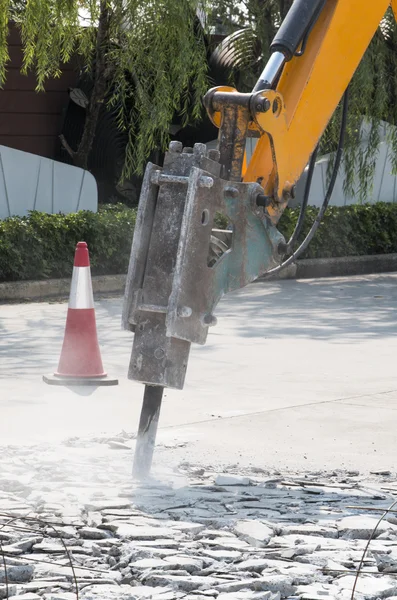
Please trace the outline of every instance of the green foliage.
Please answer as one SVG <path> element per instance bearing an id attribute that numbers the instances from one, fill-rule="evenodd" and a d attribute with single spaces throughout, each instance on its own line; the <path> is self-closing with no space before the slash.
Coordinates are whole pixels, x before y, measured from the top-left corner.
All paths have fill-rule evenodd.
<path id="1" fill-rule="evenodd" d="M 9 0 L 0 0 L 0 82 L 4 82 L 6 78 L 6 65 L 10 58 L 9 56 L 7 40 L 8 34 L 9 23 L 10 15 L 10 4 Z"/>
<path id="2" fill-rule="evenodd" d="M 126 0 L 124 4 L 126 8 L 126 18 L 133 26 L 125 28 L 122 36 L 123 52 L 116 45 L 110 54 L 110 61 L 117 66 L 114 78 L 115 92 L 111 101 L 122 107 L 119 113 L 121 126 L 128 131 L 129 137 L 124 174 L 128 175 L 132 172 L 140 173 L 144 161 L 151 151 L 159 146 L 165 150 L 169 140 L 168 128 L 176 111 L 182 116 L 182 124 L 186 125 L 189 120 L 194 121 L 201 116 L 201 98 L 208 88 L 206 51 L 203 37 L 194 25 L 194 16 L 200 2 L 196 0 L 160 0 L 143 3 L 136 0 Z M 125 74 L 131 73 L 135 85 L 133 96 Z M 130 102 L 132 106 L 128 114 L 123 108 Z"/>
<path id="3" fill-rule="evenodd" d="M 8 19 L 11 14 L 20 29 L 23 45 L 23 73 L 32 71 L 36 74 L 38 91 L 44 90 L 48 77 L 60 77 L 60 64 L 68 61 L 77 54 L 83 71 L 91 73 L 98 54 L 97 24 L 102 17 L 104 22 L 103 43 L 98 45 L 104 57 L 105 69 L 101 76 L 106 82 L 107 100 L 101 97 L 100 102 L 106 101 L 118 111 L 118 125 L 129 134 L 123 177 L 127 177 L 133 173 L 141 174 L 145 162 L 153 149 L 166 147 L 169 140 L 169 127 L 176 112 L 182 115 L 182 122 L 197 120 L 202 112 L 201 98 L 208 88 L 206 51 L 202 30 L 194 26 L 198 6 L 205 12 L 205 3 L 198 0 L 31 0 L 24 2 L 13 0 L 0 0 L 0 80 L 3 81 L 8 60 L 7 43 Z"/>
<path id="4" fill-rule="evenodd" d="M 93 275 L 125 273 L 127 269 L 136 214 L 136 210 L 117 204 L 103 207 L 98 213 L 83 211 L 66 215 L 60 214 L 47 214 L 34 211 L 27 217 L 13 217 L 0 221 L 0 281 L 8 281 L 65 277 L 71 276 L 75 246 L 78 241 L 86 241 L 89 247 L 92 271 Z"/>
<path id="5" fill-rule="evenodd" d="M 127 272 L 134 226 L 136 217 L 136 210 L 118 204 L 103 206 L 98 213 L 83 211 L 68 215 L 31 212 L 28 217 L 12 217 L 0 222 L 0 281 L 37 280 L 71 276 L 75 246 L 78 241 L 86 241 L 89 247 L 93 275 L 122 274 Z M 355 205 L 344 207 L 329 207 L 324 220 L 302 258 L 316 258 L 390 253 L 397 252 L 397 204 L 379 203 L 372 205 Z M 279 223 L 279 229 L 287 239 L 291 236 L 300 209 L 286 209 Z M 317 214 L 317 208 L 308 207 L 306 220 L 300 238 L 302 242 Z M 220 228 L 226 227 L 228 221 L 218 213 L 215 225 Z"/>
<path id="6" fill-rule="evenodd" d="M 359 204 L 342 207 L 329 206 L 324 218 L 307 250 L 302 254 L 301 258 L 321 258 L 366 255 L 393 253 L 397 252 L 397 204 L 380 202 L 375 204 Z M 278 228 L 286 239 L 290 238 L 299 214 L 299 208 L 286 210 L 279 222 Z M 318 213 L 318 209 L 314 207 L 308 207 L 303 228 L 299 238 L 299 242 L 303 241 Z"/>
<path id="7" fill-rule="evenodd" d="M 209 86 L 203 29 L 195 26 L 196 11 L 206 16 L 205 32 L 230 33 L 243 28 L 252 33 L 241 37 L 236 59 L 239 69 L 232 72 L 230 78 L 240 91 L 250 91 L 269 56 L 270 43 L 293 0 L 138 0 L 0 0 L 0 81 L 4 81 L 8 59 L 7 36 L 9 16 L 13 17 L 21 29 L 24 53 L 23 72 L 33 70 L 37 75 L 37 90 L 44 89 L 47 78 L 60 76 L 60 64 L 69 60 L 77 52 L 83 69 L 91 73 L 98 53 L 97 26 L 101 15 L 106 14 L 106 32 L 104 44 L 99 46 L 105 56 L 106 68 L 103 76 L 111 93 L 107 100 L 118 112 L 118 126 L 129 134 L 123 178 L 134 173 L 141 174 L 145 163 L 152 150 L 166 147 L 169 136 L 169 126 L 176 112 L 182 115 L 184 124 L 198 120 L 202 114 L 201 98 Z M 350 110 L 344 159 L 345 173 L 345 191 L 353 191 L 362 203 L 372 182 L 375 162 L 380 141 L 379 122 L 384 121 L 397 126 L 397 28 L 393 13 L 389 8 L 353 78 L 350 88 Z M 335 150 L 339 133 L 340 110 L 336 110 L 320 144 L 323 153 Z M 387 131 L 392 148 L 392 161 L 397 174 L 397 128 Z M 369 120 L 368 142 L 363 147 L 359 142 L 363 140 L 362 119 Z"/>

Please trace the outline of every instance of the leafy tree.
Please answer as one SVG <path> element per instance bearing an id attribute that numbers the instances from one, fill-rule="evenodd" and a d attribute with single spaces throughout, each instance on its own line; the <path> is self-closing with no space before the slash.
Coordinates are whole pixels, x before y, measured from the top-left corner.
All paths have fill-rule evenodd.
<path id="1" fill-rule="evenodd" d="M 100 107 L 105 103 L 117 110 L 119 128 L 128 133 L 124 177 L 141 171 L 152 149 L 164 148 L 168 141 L 170 124 L 175 114 L 180 114 L 184 124 L 197 120 L 202 116 L 201 97 L 210 85 L 233 82 L 240 91 L 250 91 L 268 56 L 270 43 L 293 0 L 148 0 L 0 0 L 0 80 L 4 82 L 8 58 L 7 39 L 10 19 L 14 19 L 21 31 L 24 54 L 23 71 L 35 70 L 37 78 L 37 90 L 43 90 L 48 77 L 60 76 L 60 64 L 78 55 L 82 72 L 92 78 L 92 94 L 87 107 L 84 131 L 78 147 L 73 149 L 63 140 L 75 164 L 86 168 L 94 137 Z M 345 157 L 346 191 L 352 191 L 356 172 L 358 176 L 360 199 L 364 199 L 372 179 L 380 139 L 379 122 L 384 121 L 397 126 L 397 27 L 390 9 L 386 14 L 353 78 L 350 88 L 350 106 Z M 339 131 L 340 111 L 339 106 L 321 141 L 321 152 L 329 152 L 335 149 Z M 388 131 L 394 167 L 397 173 L 397 127 Z M 215 40 L 228 35 L 212 55 L 208 68 L 208 32 Z M 369 120 L 368 144 L 364 147 L 359 144 L 362 137 L 362 119 Z M 205 18 L 198 23 L 197 14 Z"/>
<path id="2" fill-rule="evenodd" d="M 129 134 L 123 175 L 141 171 L 145 161 L 153 149 L 167 143 L 169 126 L 176 111 L 185 121 L 197 119 L 201 112 L 201 98 L 208 86 L 206 52 L 203 29 L 197 27 L 198 0 L 0 0 L 0 80 L 5 81 L 8 58 L 7 41 L 10 20 L 14 20 L 20 29 L 23 47 L 23 73 L 34 70 L 37 78 L 37 91 L 43 91 L 47 78 L 61 76 L 60 65 L 77 56 L 83 73 L 92 78 L 92 92 L 86 110 L 85 126 L 78 148 L 72 149 L 64 138 L 63 143 L 76 165 L 87 169 L 89 155 L 93 142 L 100 109 L 104 102 L 117 110 L 118 126 Z"/>

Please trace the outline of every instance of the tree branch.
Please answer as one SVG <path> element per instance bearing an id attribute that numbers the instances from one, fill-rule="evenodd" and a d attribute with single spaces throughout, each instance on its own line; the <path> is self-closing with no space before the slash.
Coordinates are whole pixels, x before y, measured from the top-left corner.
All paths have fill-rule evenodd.
<path id="1" fill-rule="evenodd" d="M 62 134 L 58 136 L 60 140 L 62 145 L 67 152 L 74 161 L 74 159 L 76 154 L 75 150 L 74 152 L 63 134 Z"/>
<path id="2" fill-rule="evenodd" d="M 94 82 L 89 105 L 86 112 L 86 117 L 83 134 L 77 151 L 75 155 L 74 161 L 77 166 L 86 169 L 88 168 L 88 158 L 92 148 L 100 110 L 105 98 L 108 81 L 106 77 L 106 47 L 108 42 L 110 13 L 107 0 L 100 0 L 100 14 L 98 23 L 96 45 L 96 57 L 94 75 Z"/>

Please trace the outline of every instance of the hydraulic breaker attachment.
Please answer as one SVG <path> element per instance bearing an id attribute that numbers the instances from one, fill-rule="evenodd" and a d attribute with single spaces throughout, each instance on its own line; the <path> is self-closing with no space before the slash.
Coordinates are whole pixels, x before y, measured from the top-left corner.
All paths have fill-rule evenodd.
<path id="1" fill-rule="evenodd" d="M 172 143 L 165 157 L 163 169 L 149 163 L 146 170 L 141 193 L 127 279 L 123 318 L 124 327 L 135 331 L 132 355 L 129 370 L 129 378 L 146 384 L 183 389 L 191 340 L 185 337 L 171 335 L 169 321 L 172 313 L 170 299 L 174 297 L 177 274 L 177 264 L 184 260 L 180 249 L 188 197 L 198 197 L 206 206 L 211 204 L 211 189 L 215 186 L 220 164 L 206 157 L 206 146 L 198 143 L 192 151 L 183 151 L 178 143 Z M 183 314 L 183 307 L 179 308 L 178 314 Z M 186 319 L 193 320 L 193 314 Z M 207 228 L 210 232 L 208 219 Z"/>
<path id="2" fill-rule="evenodd" d="M 125 329 L 135 331 L 128 378 L 147 384 L 135 455 L 134 474 L 139 477 L 147 475 L 150 469 L 161 402 L 161 387 L 183 389 L 191 343 L 205 344 L 209 327 L 216 324 L 214 310 L 221 297 L 226 293 L 243 287 L 280 262 L 279 248 L 283 247 L 284 239 L 267 217 L 257 200 L 264 195 L 260 184 L 228 181 L 220 177 L 219 152 L 212 150 L 207 151 L 205 144 L 196 144 L 194 148 L 183 148 L 178 142 L 172 142 L 165 157 L 163 169 L 149 162 L 144 176 L 131 253 L 123 311 L 123 324 Z M 227 228 L 216 227 L 217 221 L 227 223 Z"/>
<path id="3" fill-rule="evenodd" d="M 129 371 L 129 378 L 146 384 L 179 389 L 183 388 L 191 343 L 205 344 L 209 327 L 215 324 L 214 309 L 221 297 L 226 293 L 243 287 L 277 264 L 280 258 L 278 248 L 285 240 L 264 214 L 263 208 L 257 205 L 257 198 L 263 191 L 259 184 L 225 181 L 218 176 L 220 164 L 208 157 L 205 145 L 196 143 L 192 154 L 172 143 L 162 170 L 151 163 L 147 167 L 140 200 L 127 281 L 123 315 L 124 327 L 135 332 L 132 354 Z M 222 229 L 213 227 L 217 217 L 228 221 L 228 229 Z"/>

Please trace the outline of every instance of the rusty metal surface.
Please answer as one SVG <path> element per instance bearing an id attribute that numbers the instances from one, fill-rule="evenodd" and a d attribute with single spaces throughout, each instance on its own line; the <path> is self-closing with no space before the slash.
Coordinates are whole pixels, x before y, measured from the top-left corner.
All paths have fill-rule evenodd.
<path id="1" fill-rule="evenodd" d="M 223 294 L 245 286 L 278 264 L 280 259 L 279 250 L 284 240 L 262 208 L 257 206 L 256 197 L 264 192 L 259 183 L 242 183 L 241 178 L 247 133 L 254 121 L 251 113 L 267 111 L 270 105 L 265 98 L 257 98 L 253 107 L 251 94 L 230 93 L 230 87 L 210 90 L 205 99 L 207 108 L 216 121 L 220 116 L 219 149 L 219 164 L 209 157 L 204 144 L 196 144 L 194 148 L 183 149 L 178 141 L 171 143 L 162 168 L 149 164 L 145 173 L 131 254 L 123 313 L 123 327 L 135 330 L 135 334 L 129 372 L 129 378 L 148 384 L 181 389 L 184 383 L 191 343 L 205 344 L 208 328 L 216 322 L 213 311 Z M 217 211 L 226 216 L 231 226 L 228 232 L 214 231 L 214 222 Z"/>
<path id="2" fill-rule="evenodd" d="M 191 343 L 205 344 L 209 327 L 217 322 L 212 312 L 220 298 L 229 291 L 241 288 L 256 279 L 279 262 L 278 246 L 284 239 L 256 203 L 256 196 L 263 191 L 259 184 L 227 181 L 219 177 L 220 165 L 208 158 L 204 144 L 197 144 L 193 151 L 175 146 L 166 154 L 163 170 L 151 164 L 147 167 L 133 242 L 123 313 L 124 326 L 135 330 L 128 377 L 146 384 L 183 389 Z M 217 212 L 223 213 L 231 227 L 225 231 L 215 229 L 214 220 Z"/>
<path id="3" fill-rule="evenodd" d="M 248 126 L 250 118 L 249 108 L 246 106 L 241 106 L 237 104 L 225 105 L 222 114 L 222 120 L 219 132 L 220 161 L 223 166 L 222 176 L 228 180 L 237 181 L 241 181 L 241 176 L 245 150 Z"/>
<path id="4" fill-rule="evenodd" d="M 183 389 L 190 349 L 190 342 L 167 336 L 165 321 L 165 315 L 161 314 L 141 312 L 135 332 L 131 357 L 128 374 L 128 378 L 143 383 L 179 389 Z"/>
<path id="5" fill-rule="evenodd" d="M 155 210 L 157 202 L 158 187 L 154 185 L 151 181 L 154 172 L 161 168 L 151 163 L 147 165 L 141 190 L 141 195 L 136 220 L 125 289 L 125 298 L 123 306 L 122 319 L 123 328 L 134 331 L 136 320 L 134 316 L 139 299 L 143 284 L 148 253 L 151 240 Z"/>
<path id="6" fill-rule="evenodd" d="M 213 311 L 220 298 L 226 293 L 243 287 L 279 263 L 278 245 L 285 240 L 264 214 L 263 209 L 256 206 L 256 197 L 263 189 L 257 184 L 249 184 L 225 181 L 219 178 L 214 178 L 214 185 L 210 190 L 197 186 L 201 176 L 200 168 L 192 168 L 180 238 L 176 267 L 166 320 L 168 335 L 203 345 L 206 340 L 209 326 L 213 323 Z M 213 266 L 209 266 L 209 250 L 212 236 L 218 237 L 227 246 L 225 233 L 221 236 L 212 229 L 216 212 L 220 212 L 226 216 L 231 225 L 232 235 L 231 247 L 227 249 Z"/>
<path id="7" fill-rule="evenodd" d="M 252 120 L 250 110 L 250 104 L 251 94 L 243 94 L 233 91 L 233 88 L 219 87 L 221 88 L 214 88 L 208 92 L 204 98 L 204 103 L 208 113 L 213 120 L 213 122 L 219 126 L 219 132 L 218 139 L 220 155 L 220 162 L 222 166 L 221 176 L 225 179 L 235 181 L 241 181 L 241 176 L 247 136 L 249 125 Z M 214 118 L 216 113 L 218 113 L 218 117 Z"/>
<path id="8" fill-rule="evenodd" d="M 206 157 L 206 146 L 201 144 L 196 144 L 194 151 L 181 152 L 181 148 L 174 144 L 165 157 L 163 169 L 152 165 L 148 165 L 142 189 L 137 221 L 133 241 L 123 309 L 123 324 L 126 329 L 134 328 L 135 333 L 128 377 L 143 383 L 182 389 L 184 382 L 190 348 L 190 342 L 168 335 L 165 322 L 169 299 L 172 290 L 175 267 L 191 169 L 200 166 L 213 171 L 200 171 L 201 178 L 198 183 L 199 189 L 209 190 L 213 182 L 212 175 L 219 172 L 220 166 Z"/>
<path id="9" fill-rule="evenodd" d="M 164 388 L 162 387 L 146 385 L 144 395 L 138 430 L 137 439 L 134 456 L 133 469 L 133 477 L 139 480 L 143 480 L 149 476 L 151 468 L 158 425 Z"/>

